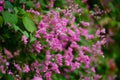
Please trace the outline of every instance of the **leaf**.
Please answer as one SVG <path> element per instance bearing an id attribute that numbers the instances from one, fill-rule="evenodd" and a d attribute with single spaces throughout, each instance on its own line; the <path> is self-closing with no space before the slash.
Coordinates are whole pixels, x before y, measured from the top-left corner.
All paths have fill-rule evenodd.
<path id="1" fill-rule="evenodd" d="M 19 0 L 20 3 L 26 2 L 26 0 Z"/>
<path id="2" fill-rule="evenodd" d="M 13 6 L 9 1 L 5 1 L 4 4 L 4 8 L 7 9 L 8 9 L 8 8 L 12 10 Z"/>
<path id="3" fill-rule="evenodd" d="M 16 7 L 14 7 L 14 10 L 16 14 L 19 12 L 18 8 Z"/>
<path id="4" fill-rule="evenodd" d="M 29 34 L 25 31 L 23 31 L 23 33 L 26 37 L 28 39 L 29 38 Z"/>
<path id="5" fill-rule="evenodd" d="M 0 27 L 1 27 L 3 23 L 3 19 L 1 15 L 0 17 Z"/>
<path id="6" fill-rule="evenodd" d="M 0 79 L 3 75 L 0 71 Z"/>
<path id="7" fill-rule="evenodd" d="M 40 5 L 43 9 L 45 6 L 45 5 L 44 1 L 46 0 L 38 0 L 41 4 Z"/>
<path id="8" fill-rule="evenodd" d="M 115 12 L 115 8 L 113 4 L 110 2 L 109 5 L 112 11 Z"/>
<path id="9" fill-rule="evenodd" d="M 2 13 L 5 24 L 9 23 L 12 24 L 12 25 L 17 23 L 18 19 L 16 14 L 12 14 L 6 11 L 3 11 Z"/>
<path id="10" fill-rule="evenodd" d="M 13 27 L 15 31 L 21 30 L 20 29 L 17 25 L 13 24 Z"/>
<path id="11" fill-rule="evenodd" d="M 10 75 L 7 74 L 3 76 L 1 80 L 14 80 L 14 77 Z"/>
<path id="12" fill-rule="evenodd" d="M 32 33 L 36 30 L 35 24 L 34 23 L 30 17 L 26 16 L 25 15 L 22 19 L 24 26 L 26 29 L 27 30 Z"/>
<path id="13" fill-rule="evenodd" d="M 36 40 L 37 39 L 33 36 L 32 35 L 31 33 L 30 35 L 30 42 L 32 42 Z"/>
<path id="14" fill-rule="evenodd" d="M 26 7 L 27 6 L 31 8 L 33 7 L 33 2 L 31 1 L 27 1 L 26 3 Z"/>

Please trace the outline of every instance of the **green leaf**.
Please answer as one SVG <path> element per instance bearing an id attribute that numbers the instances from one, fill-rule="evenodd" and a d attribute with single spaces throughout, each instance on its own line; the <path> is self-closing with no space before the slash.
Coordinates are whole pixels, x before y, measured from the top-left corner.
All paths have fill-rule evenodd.
<path id="1" fill-rule="evenodd" d="M 21 30 L 20 29 L 17 25 L 13 24 L 13 27 L 15 31 Z"/>
<path id="2" fill-rule="evenodd" d="M 114 6 L 110 1 L 109 6 L 110 6 L 112 11 L 115 12 L 115 7 Z"/>
<path id="3" fill-rule="evenodd" d="M 27 30 L 32 33 L 36 30 L 36 27 L 32 19 L 28 16 L 24 16 L 22 19 L 24 26 L 26 29 Z"/>
<path id="4" fill-rule="evenodd" d="M 25 31 L 23 31 L 23 33 L 26 37 L 28 39 L 29 38 L 29 34 Z"/>
<path id="5" fill-rule="evenodd" d="M 41 4 L 40 5 L 43 9 L 45 6 L 45 5 L 44 1 L 46 0 L 38 0 Z"/>
<path id="6" fill-rule="evenodd" d="M 33 2 L 31 1 L 27 1 L 26 3 L 26 7 L 27 6 L 31 8 L 33 7 Z"/>
<path id="7" fill-rule="evenodd" d="M 12 14 L 6 11 L 3 11 L 2 13 L 5 24 L 8 23 L 12 24 L 12 25 L 17 23 L 18 19 L 16 14 Z"/>
<path id="8" fill-rule="evenodd" d="M 20 3 L 26 2 L 26 0 L 19 0 Z"/>
<path id="9" fill-rule="evenodd" d="M 30 42 L 32 42 L 36 40 L 37 39 L 33 36 L 32 35 L 31 33 L 30 35 Z"/>
<path id="10" fill-rule="evenodd" d="M 14 10 L 16 14 L 19 12 L 18 8 L 16 7 L 14 7 Z"/>
<path id="11" fill-rule="evenodd" d="M 8 8 L 12 10 L 13 6 L 12 5 L 9 1 L 5 1 L 4 4 L 4 8 L 7 9 L 8 9 Z"/>
<path id="12" fill-rule="evenodd" d="M 3 23 L 3 19 L 1 15 L 0 17 L 0 27 L 1 27 Z"/>
<path id="13" fill-rule="evenodd" d="M 0 79 L 3 75 L 0 71 Z"/>
<path id="14" fill-rule="evenodd" d="M 1 80 L 14 80 L 14 77 L 10 75 L 7 74 L 6 76 L 5 74 Z"/>

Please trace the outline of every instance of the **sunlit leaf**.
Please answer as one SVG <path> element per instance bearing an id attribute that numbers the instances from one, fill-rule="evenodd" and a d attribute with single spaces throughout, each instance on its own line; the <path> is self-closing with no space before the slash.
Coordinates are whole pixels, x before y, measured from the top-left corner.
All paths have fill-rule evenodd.
<path id="1" fill-rule="evenodd" d="M 16 24 L 18 20 L 18 19 L 16 14 L 12 14 L 6 11 L 3 11 L 2 13 L 5 24 L 9 23 L 12 24 Z"/>
<path id="2" fill-rule="evenodd" d="M 32 19 L 28 16 L 24 16 L 22 19 L 24 26 L 29 32 L 33 33 L 36 29 L 35 25 Z"/>

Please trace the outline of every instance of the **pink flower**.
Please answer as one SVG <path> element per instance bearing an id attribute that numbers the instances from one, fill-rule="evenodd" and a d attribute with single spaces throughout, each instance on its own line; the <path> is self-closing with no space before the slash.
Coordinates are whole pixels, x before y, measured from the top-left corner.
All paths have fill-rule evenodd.
<path id="1" fill-rule="evenodd" d="M 3 10 L 3 6 L 0 6 L 0 12 L 4 11 Z"/>
<path id="2" fill-rule="evenodd" d="M 28 43 L 27 39 L 25 35 L 22 36 L 22 42 L 23 40 L 24 44 L 27 44 Z"/>
<path id="3" fill-rule="evenodd" d="M 79 44 L 78 46 L 77 42 L 73 41 L 70 46 L 71 47 L 77 49 L 79 49 Z"/>
<path id="4" fill-rule="evenodd" d="M 4 7 L 4 0 L 0 0 L 0 12 L 2 12 Z"/>
<path id="5" fill-rule="evenodd" d="M 62 64 L 62 55 L 60 54 L 58 54 L 54 57 L 56 57 L 56 60 L 57 64 L 61 66 Z"/>
<path id="6" fill-rule="evenodd" d="M 51 70 L 52 70 L 59 74 L 60 74 L 60 72 L 58 68 L 58 65 L 55 63 L 51 63 L 51 67 L 52 65 Z"/>
<path id="7" fill-rule="evenodd" d="M 19 71 L 21 71 L 22 70 L 20 66 L 14 62 L 14 67 Z"/>
<path id="8" fill-rule="evenodd" d="M 62 21 L 61 22 L 63 26 L 66 26 L 68 22 L 69 21 L 65 18 L 62 18 Z"/>
<path id="9" fill-rule="evenodd" d="M 31 80 L 44 80 L 40 77 L 33 76 L 35 77 Z"/>
<path id="10" fill-rule="evenodd" d="M 0 4 L 1 6 L 4 2 L 4 0 L 0 0 Z"/>
<path id="11" fill-rule="evenodd" d="M 81 24 L 85 27 L 89 26 L 90 24 L 87 22 L 81 21 Z"/>
<path id="12" fill-rule="evenodd" d="M 10 0 L 8 1 L 12 3 L 13 1 L 14 0 Z"/>
<path id="13" fill-rule="evenodd" d="M 94 77 L 94 80 L 100 80 L 100 79 L 102 76 L 95 74 L 97 75 L 92 76 Z"/>
<path id="14" fill-rule="evenodd" d="M 71 64 L 74 57 L 72 53 L 72 48 L 68 48 L 68 50 L 66 50 L 63 57 L 64 57 L 65 63 L 66 66 L 70 66 L 70 64 Z"/>
<path id="15" fill-rule="evenodd" d="M 43 64 L 42 72 L 46 72 L 48 70 L 48 66 L 44 65 Z"/>
<path id="16" fill-rule="evenodd" d="M 30 71 L 29 66 L 25 64 L 24 69 L 23 67 L 23 72 L 25 72 L 26 73 Z"/>
<path id="17" fill-rule="evenodd" d="M 39 12 L 32 9 L 28 10 L 25 11 L 36 15 L 39 16 L 41 14 Z"/>
<path id="18" fill-rule="evenodd" d="M 4 66 L 2 65 L 0 65 L 0 73 L 1 71 L 3 75 L 4 74 L 7 72 L 4 70 Z"/>
<path id="19" fill-rule="evenodd" d="M 74 71 L 74 70 L 79 68 L 80 64 L 79 62 L 74 62 L 76 63 L 71 63 L 71 70 Z"/>
<path id="20" fill-rule="evenodd" d="M 85 68 L 89 68 L 90 62 L 90 58 L 86 55 L 81 55 L 75 59 L 80 62 L 85 64 Z"/>
<path id="21" fill-rule="evenodd" d="M 101 31 L 102 33 L 106 33 L 105 29 L 104 27 Z"/>
<path id="22" fill-rule="evenodd" d="M 12 52 L 11 52 L 5 48 L 4 49 L 4 53 L 7 57 L 9 59 L 13 58 Z"/>
<path id="23" fill-rule="evenodd" d="M 41 52 L 39 51 L 43 48 L 41 48 L 41 43 L 40 45 L 39 41 L 36 41 L 33 45 L 34 50 L 38 52 L 39 53 Z"/>
<path id="24" fill-rule="evenodd" d="M 91 69 L 92 72 L 95 72 L 95 68 L 93 66 Z"/>
<path id="25" fill-rule="evenodd" d="M 86 46 L 81 46 L 82 50 L 84 51 L 91 52 L 90 48 Z"/>
<path id="26" fill-rule="evenodd" d="M 39 2 L 35 4 L 36 9 L 37 8 L 40 8 L 40 3 Z"/>
<path id="27" fill-rule="evenodd" d="M 46 53 L 46 60 L 50 60 L 52 56 L 51 55 L 49 50 L 47 50 Z"/>
<path id="28" fill-rule="evenodd" d="M 62 50 L 62 46 L 59 40 L 60 39 L 54 38 L 53 38 L 49 41 L 48 42 L 49 44 L 51 49 L 55 50 L 56 51 L 60 50 L 61 52 Z"/>
<path id="29" fill-rule="evenodd" d="M 97 37 L 101 37 L 100 36 L 101 31 L 98 29 L 95 34 Z"/>
<path id="30" fill-rule="evenodd" d="M 46 72 L 45 75 L 46 80 L 53 80 L 51 78 L 52 72 L 50 71 L 48 72 Z"/>

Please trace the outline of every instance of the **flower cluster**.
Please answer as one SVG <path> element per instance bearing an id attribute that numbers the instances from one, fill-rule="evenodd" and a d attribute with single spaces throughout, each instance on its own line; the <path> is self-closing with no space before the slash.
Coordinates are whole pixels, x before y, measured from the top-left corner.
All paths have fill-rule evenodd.
<path id="1" fill-rule="evenodd" d="M 22 79 L 23 76 L 28 75 L 32 76 L 33 77 L 29 77 L 33 80 L 44 80 L 42 79 L 48 80 L 52 80 L 52 75 L 55 74 L 62 75 L 68 78 L 69 78 L 68 73 L 73 72 L 78 69 L 83 69 L 85 73 L 92 73 L 96 75 L 91 75 L 90 77 L 83 74 L 80 75 L 80 78 L 87 80 L 89 80 L 91 76 L 93 80 L 94 79 L 97 80 L 100 78 L 99 75 L 95 74 L 95 68 L 94 64 L 96 64 L 97 58 L 97 56 L 103 56 L 103 53 L 101 49 L 102 47 L 106 42 L 105 36 L 100 36 L 101 32 L 105 34 L 105 29 L 100 30 L 96 30 L 91 33 L 89 33 L 89 29 L 91 25 L 89 22 L 81 21 L 79 21 L 79 25 L 76 21 L 76 17 L 73 15 L 76 13 L 81 13 L 82 9 L 79 9 L 78 5 L 73 5 L 69 6 L 69 9 L 61 9 L 55 8 L 57 9 L 52 9 L 54 5 L 55 0 L 49 0 L 48 3 L 50 3 L 46 6 L 50 8 L 50 10 L 44 14 L 44 12 L 42 13 L 39 12 L 40 7 L 40 3 L 38 1 L 35 6 L 36 6 L 35 10 L 33 9 L 25 9 L 26 7 L 22 9 L 21 8 L 18 14 L 18 11 L 16 11 L 20 9 L 15 8 L 15 14 L 13 15 L 9 12 L 10 17 L 13 16 L 15 17 L 17 13 L 19 18 L 19 16 L 21 16 L 19 22 L 23 21 L 22 25 L 19 27 L 15 25 L 17 25 L 21 24 L 14 21 L 11 21 L 11 25 L 12 29 L 15 29 L 10 33 L 15 35 L 20 33 L 16 31 L 20 31 L 22 33 L 21 38 L 22 39 L 18 38 L 19 47 L 18 45 L 16 48 L 16 44 L 12 46 L 15 46 L 15 50 L 8 47 L 3 47 L 3 51 L 0 55 L 0 72 L 3 74 L 8 74 L 13 76 L 16 78 Z M 3 5 L 3 1 L 0 1 L 0 13 L 3 9 L 3 6 L 1 8 L 1 4 Z M 9 0 L 9 2 L 13 3 L 14 1 L 13 0 Z M 10 44 L 9 40 L 7 44 Z M 26 27 L 24 29 L 22 26 Z M 19 49 L 17 48 L 22 47 Z M 75 8 L 72 7 L 75 6 Z M 74 11 L 73 13 L 71 12 Z"/>
<path id="2" fill-rule="evenodd" d="M 3 10 L 4 6 L 3 7 L 4 3 L 4 0 L 0 0 L 0 12 Z"/>
<path id="3" fill-rule="evenodd" d="M 92 57 L 94 56 L 100 55 L 103 56 L 103 54 L 101 50 L 101 45 L 103 44 L 99 41 L 95 42 L 93 42 L 91 46 L 85 46 L 78 44 L 81 40 L 80 37 L 83 37 L 86 41 L 89 40 L 89 41 L 92 40 L 97 37 L 97 35 L 91 34 L 89 34 L 86 26 L 90 26 L 91 25 L 87 22 L 81 21 L 81 23 L 84 27 L 83 28 L 79 26 L 74 24 L 75 21 L 74 16 L 70 16 L 72 17 L 70 18 L 65 14 L 67 13 L 62 13 L 65 15 L 61 16 L 59 15 L 63 12 L 56 12 L 52 10 L 47 14 L 42 16 L 42 20 L 39 22 L 38 27 L 36 31 L 35 36 L 38 39 L 36 40 L 40 40 L 38 43 L 33 44 L 33 46 L 35 50 L 42 55 L 44 54 L 40 52 L 42 51 L 40 50 L 46 51 L 45 58 L 45 59 L 41 65 L 42 67 L 40 73 L 42 70 L 45 74 L 45 76 L 46 80 L 51 80 L 51 76 L 53 72 L 58 73 L 56 74 L 61 74 L 74 71 L 75 70 L 80 68 L 80 64 L 84 64 L 84 68 L 88 69 L 91 68 L 91 71 L 94 72 L 95 72 L 95 68 L 90 65 L 92 61 L 91 60 Z M 63 67 L 65 69 L 61 70 L 59 69 L 63 66 L 70 67 L 70 68 L 67 69 Z M 35 47 L 34 46 L 35 45 L 36 44 L 36 45 L 41 45 L 41 48 Z M 43 40 L 46 42 L 46 45 L 42 44 L 42 42 L 41 40 Z M 88 53 L 93 56 L 86 55 L 86 53 Z M 72 23 L 71 20 L 69 19 L 72 19 Z M 63 17 L 63 16 L 67 16 L 65 17 Z M 97 33 L 96 31 L 95 33 Z M 100 35 L 99 33 L 98 35 Z M 52 51 L 54 52 L 51 52 Z"/>

